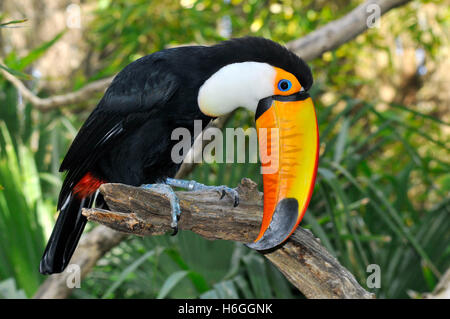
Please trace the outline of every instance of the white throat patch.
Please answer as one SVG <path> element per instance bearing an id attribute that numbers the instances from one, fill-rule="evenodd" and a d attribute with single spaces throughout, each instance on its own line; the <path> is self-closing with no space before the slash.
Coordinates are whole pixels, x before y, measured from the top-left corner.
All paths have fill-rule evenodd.
<path id="1" fill-rule="evenodd" d="M 255 113 L 259 101 L 263 98 L 270 96 L 274 94 L 274 85 L 276 74 L 276 70 L 270 65 L 266 63 L 252 62 L 243 62 L 230 64 L 223 67 L 209 78 L 200 88 L 198 96 L 198 105 L 203 113 L 210 116 L 220 116 L 229 113 L 239 107 L 244 107 Z"/>

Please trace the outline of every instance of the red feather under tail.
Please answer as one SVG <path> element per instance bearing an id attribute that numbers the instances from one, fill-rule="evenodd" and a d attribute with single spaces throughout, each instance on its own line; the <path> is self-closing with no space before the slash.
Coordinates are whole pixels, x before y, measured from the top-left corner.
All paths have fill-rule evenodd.
<path id="1" fill-rule="evenodd" d="M 79 198 L 83 198 L 88 197 L 88 196 L 93 194 L 101 185 L 105 183 L 106 182 L 94 176 L 92 173 L 88 172 L 75 186 L 73 189 L 73 193 L 77 195 Z"/>

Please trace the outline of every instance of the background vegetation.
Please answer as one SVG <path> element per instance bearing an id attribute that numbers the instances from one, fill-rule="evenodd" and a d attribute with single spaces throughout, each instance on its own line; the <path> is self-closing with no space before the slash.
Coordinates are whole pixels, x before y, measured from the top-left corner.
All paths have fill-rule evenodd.
<path id="1" fill-rule="evenodd" d="M 316 104 L 320 128 L 321 154 L 316 188 L 302 227 L 309 228 L 366 289 L 367 265 L 377 263 L 381 268 L 381 289 L 371 289 L 379 298 L 419 297 L 421 293 L 432 290 L 450 263 L 450 240 L 449 103 L 450 79 L 444 70 L 449 68 L 449 38 L 450 10 L 444 1 L 413 1 L 410 5 L 397 9 L 383 17 L 380 25 L 339 48 L 311 62 L 315 79 L 311 93 Z M 183 0 L 179 1 L 118 0 L 83 1 L 80 6 L 83 19 L 81 32 L 64 27 L 47 33 L 44 25 L 30 40 L 31 26 L 37 17 L 46 18 L 45 13 L 36 9 L 27 16 L 8 0 L 0 8 L 0 23 L 26 17 L 29 21 L 0 26 L 0 51 L 6 68 L 42 96 L 77 89 L 93 80 L 113 75 L 130 62 L 142 56 L 169 46 L 192 43 L 214 43 L 225 38 L 252 35 L 262 36 L 284 43 L 302 36 L 353 9 L 361 1 L 242 1 Z M 56 216 L 56 201 L 62 177 L 58 172 L 59 165 L 78 129 L 96 102 L 41 112 L 24 101 L 10 83 L 0 77 L 0 297 L 31 297 L 45 278 L 38 273 L 38 263 Z M 74 293 L 73 298 L 218 298 L 301 298 L 301 294 L 264 258 L 240 244 L 220 241 L 207 241 L 189 232 L 182 232 L 175 237 L 129 238 L 105 256 Z M 242 177 L 249 177 L 262 184 L 257 164 L 219 164 L 199 165 L 189 177 L 203 183 L 236 185 Z M 69 43 L 69 49 L 85 54 L 56 77 L 51 71 L 66 62 L 64 58 L 54 59 L 54 51 Z M 226 125 L 230 127 L 253 126 L 253 116 L 240 110 Z M 60 1 L 60 7 L 66 8 L 70 2 Z"/>

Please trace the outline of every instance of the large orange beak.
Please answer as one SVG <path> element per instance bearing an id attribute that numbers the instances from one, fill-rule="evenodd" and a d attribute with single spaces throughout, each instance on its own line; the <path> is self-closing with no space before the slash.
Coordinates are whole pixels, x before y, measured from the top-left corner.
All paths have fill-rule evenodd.
<path id="1" fill-rule="evenodd" d="M 259 235 L 253 243 L 247 244 L 248 247 L 259 250 L 264 250 L 272 248 L 284 242 L 294 231 L 302 219 L 310 200 L 314 186 L 317 169 L 319 141 L 317 119 L 312 100 L 306 92 L 299 92 L 293 95 L 285 96 L 278 95 L 266 98 L 260 101 L 255 115 L 263 177 L 264 199 L 264 208 L 262 224 Z"/>

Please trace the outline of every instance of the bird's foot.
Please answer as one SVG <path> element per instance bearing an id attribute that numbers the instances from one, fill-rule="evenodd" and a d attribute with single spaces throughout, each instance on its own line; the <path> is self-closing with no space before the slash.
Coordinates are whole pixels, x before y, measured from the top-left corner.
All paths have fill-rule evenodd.
<path id="1" fill-rule="evenodd" d="M 226 195 L 231 198 L 234 202 L 234 207 L 239 206 L 239 196 L 238 192 L 234 189 L 224 185 L 218 186 L 208 186 L 192 180 L 184 180 L 169 178 L 167 178 L 165 182 L 168 185 L 194 191 L 203 190 L 211 190 L 219 192 L 221 195 L 220 200 Z"/>
<path id="2" fill-rule="evenodd" d="M 169 199 L 172 211 L 172 221 L 171 226 L 173 230 L 172 236 L 176 235 L 178 231 L 178 223 L 181 213 L 180 205 L 179 200 L 172 188 L 166 184 L 145 184 L 140 186 L 145 189 L 150 189 L 154 191 L 158 192 L 164 195 Z"/>

